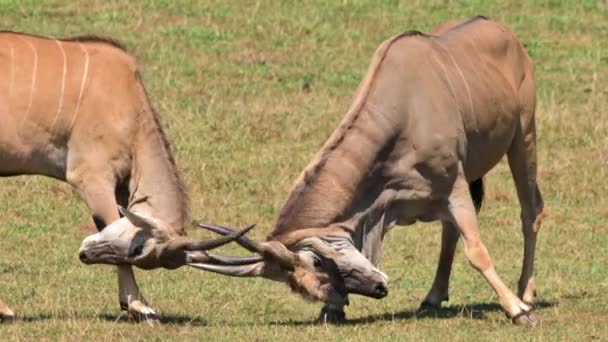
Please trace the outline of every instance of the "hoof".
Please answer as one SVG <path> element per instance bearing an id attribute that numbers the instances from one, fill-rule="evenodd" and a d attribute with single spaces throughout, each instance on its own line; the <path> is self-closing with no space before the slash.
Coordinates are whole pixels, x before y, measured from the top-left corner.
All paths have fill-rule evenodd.
<path id="1" fill-rule="evenodd" d="M 511 318 L 513 324 L 517 325 L 521 325 L 536 326 L 539 322 L 540 324 L 540 319 L 533 311 L 530 311 L 526 312 L 522 312 L 519 314 Z"/>
<path id="2" fill-rule="evenodd" d="M 14 318 L 14 313 L 9 309 L 3 312 L 0 312 L 0 323 L 9 323 L 13 321 L 15 317 Z"/>
<path id="3" fill-rule="evenodd" d="M 318 319 L 318 322 L 325 324 L 337 324 L 345 322 L 346 320 L 344 311 L 340 310 L 330 309 L 332 308 L 323 307 L 321 311 L 320 315 Z"/>
<path id="4" fill-rule="evenodd" d="M 441 309 L 441 304 L 434 304 L 432 303 L 427 301 L 423 301 L 416 312 L 417 315 L 424 315 L 428 314 L 433 313 Z"/>
<path id="5" fill-rule="evenodd" d="M 152 327 L 161 325 L 160 321 L 155 311 L 151 308 L 140 301 L 135 300 L 131 302 L 128 306 L 128 312 L 130 317 L 143 324 L 147 324 L 147 325 Z"/>
<path id="6" fill-rule="evenodd" d="M 435 304 L 427 301 L 423 301 L 420 305 L 418 311 L 427 310 L 439 310 L 441 307 L 441 303 Z"/>

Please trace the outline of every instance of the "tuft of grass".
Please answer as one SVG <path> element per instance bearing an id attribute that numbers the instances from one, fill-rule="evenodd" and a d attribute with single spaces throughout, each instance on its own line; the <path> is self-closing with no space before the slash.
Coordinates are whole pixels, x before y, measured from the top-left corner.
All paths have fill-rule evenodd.
<path id="1" fill-rule="evenodd" d="M 136 271 L 143 293 L 163 317 L 164 325 L 157 330 L 133 324 L 118 310 L 116 277 L 111 267 L 81 265 L 76 255 L 80 241 L 94 230 L 86 205 L 67 185 L 39 177 L 2 178 L 0 194 L 0 297 L 19 314 L 15 324 L 0 326 L 0 340 L 97 340 L 101 339 L 208 340 L 283 340 L 286 336 L 295 340 L 491 340 L 520 339 L 533 340 L 608 339 L 608 227 L 608 181 L 608 78 L 608 6 L 605 1 L 560 1 L 534 0 L 491 2 L 485 1 L 381 1 L 358 0 L 326 1 L 133 1 L 115 0 L 79 2 L 58 0 L 38 1 L 0 0 L 3 28 L 53 36 L 92 34 L 110 36 L 123 41 L 139 61 L 145 81 L 172 141 L 179 165 L 188 180 L 194 214 L 202 219 L 239 226 L 258 221 L 253 236 L 261 240 L 268 233 L 293 182 L 345 113 L 377 45 L 392 35 L 410 29 L 428 30 L 447 20 L 483 14 L 505 23 L 516 32 L 534 59 L 538 92 L 539 182 L 549 212 L 539 236 L 536 267 L 541 325 L 533 329 L 512 326 L 500 311 L 492 291 L 458 251 L 454 267 L 449 304 L 435 315 L 419 316 L 415 310 L 431 284 L 439 251 L 439 224 L 427 224 L 392 230 L 387 239 L 382 267 L 391 277 L 391 295 L 382 301 L 354 297 L 346 312 L 350 320 L 346 325 L 328 326 L 313 324 L 321 306 L 304 302 L 282 285 L 258 279 L 234 279 L 184 268 L 174 271 Z M 517 199 L 506 163 L 502 162 L 487 177 L 487 200 L 480 216 L 483 238 L 503 279 L 515 290 L 522 256 L 522 246 Z M 192 229 L 192 236 L 209 236 Z"/>

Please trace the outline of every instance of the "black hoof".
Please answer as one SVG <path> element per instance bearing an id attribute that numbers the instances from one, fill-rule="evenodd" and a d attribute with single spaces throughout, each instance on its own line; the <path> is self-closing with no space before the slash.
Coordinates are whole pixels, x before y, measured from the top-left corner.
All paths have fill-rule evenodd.
<path id="1" fill-rule="evenodd" d="M 120 308 L 123 311 L 128 311 L 129 309 L 129 308 L 128 304 L 123 302 L 119 302 Z"/>
<path id="2" fill-rule="evenodd" d="M 416 313 L 419 315 L 424 315 L 428 314 L 433 313 L 441 309 L 441 304 L 435 304 L 427 301 L 423 301 L 418 309 Z"/>
<path id="3" fill-rule="evenodd" d="M 345 322 L 346 318 L 345 319 L 345 314 L 343 310 L 338 310 L 325 307 L 323 307 L 319 316 L 318 320 L 320 323 L 327 324 L 337 324 Z"/>
<path id="4" fill-rule="evenodd" d="M 8 312 L 0 312 L 0 323 L 9 323 L 13 321 L 14 321 L 15 317 L 13 312 L 10 309 L 6 311 Z"/>
<path id="5" fill-rule="evenodd" d="M 420 310 L 424 309 L 431 310 L 437 310 L 441 308 L 441 304 L 435 304 L 427 301 L 423 301 L 420 306 L 419 309 Z"/>

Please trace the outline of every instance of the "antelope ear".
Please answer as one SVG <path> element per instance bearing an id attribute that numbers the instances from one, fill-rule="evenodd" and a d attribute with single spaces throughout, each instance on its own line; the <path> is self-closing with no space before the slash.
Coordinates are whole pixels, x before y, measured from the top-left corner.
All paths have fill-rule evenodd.
<path id="1" fill-rule="evenodd" d="M 121 206 L 118 206 L 119 212 L 131 222 L 135 226 L 140 228 L 151 232 L 154 231 L 159 231 L 163 228 L 151 217 L 136 213 L 129 210 Z"/>

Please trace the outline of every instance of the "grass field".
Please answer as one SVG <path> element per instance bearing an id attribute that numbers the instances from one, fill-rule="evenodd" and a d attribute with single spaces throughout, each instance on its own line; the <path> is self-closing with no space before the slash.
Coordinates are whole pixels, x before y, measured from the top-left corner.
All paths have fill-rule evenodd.
<path id="1" fill-rule="evenodd" d="M 549 212 L 539 236 L 536 268 L 541 324 L 535 328 L 512 326 L 502 313 L 492 290 L 467 263 L 459 246 L 452 279 L 449 304 L 435 316 L 417 317 L 415 311 L 431 284 L 439 251 L 439 223 L 396 229 L 389 234 L 382 268 L 391 277 L 391 295 L 379 301 L 354 296 L 347 310 L 348 325 L 326 326 L 313 324 L 321 305 L 306 303 L 283 285 L 260 280 L 234 279 L 194 270 L 136 272 L 144 294 L 163 318 L 164 326 L 153 329 L 132 323 L 118 308 L 116 277 L 112 267 L 82 265 L 76 256 L 81 240 L 95 229 L 84 202 L 65 184 L 38 177 L 5 178 L 0 181 L 0 297 L 18 313 L 17 321 L 0 326 L 0 340 L 287 340 L 575 340 L 608 340 L 608 19 L 608 4 L 605 0 L 445 1 L 319 1 L 125 1 L 112 0 L 70 1 L 0 0 L 0 28 L 56 36 L 95 34 L 113 37 L 123 42 L 140 61 L 143 77 L 174 147 L 178 164 L 186 177 L 196 218 L 238 226 L 258 222 L 254 237 L 261 239 L 269 232 L 292 183 L 345 113 L 376 46 L 391 35 L 410 29 L 428 30 L 446 20 L 484 14 L 509 25 L 522 39 L 534 61 L 538 88 L 539 182 Z M 505 161 L 487 176 L 487 201 L 480 215 L 483 238 L 502 278 L 515 290 L 523 254 L 517 198 Z M 206 237 L 192 227 L 190 234 Z"/>

